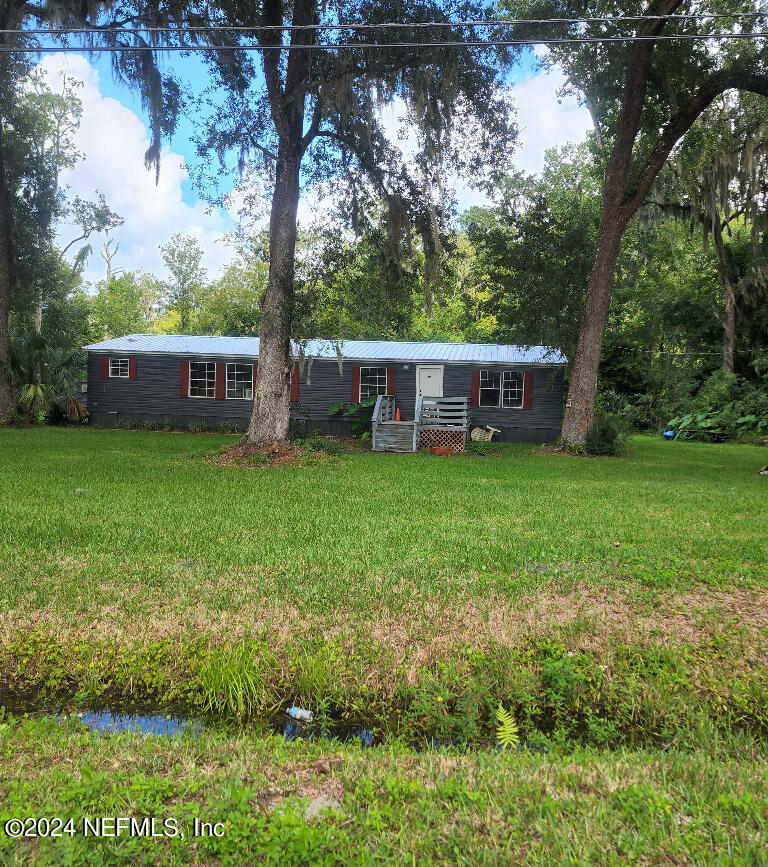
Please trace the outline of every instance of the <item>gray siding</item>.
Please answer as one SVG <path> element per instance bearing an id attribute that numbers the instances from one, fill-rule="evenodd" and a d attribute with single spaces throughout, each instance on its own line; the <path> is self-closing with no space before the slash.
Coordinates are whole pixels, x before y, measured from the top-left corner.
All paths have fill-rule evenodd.
<path id="1" fill-rule="evenodd" d="M 137 361 L 137 379 L 101 379 L 101 358 L 109 353 L 89 352 L 88 373 L 88 407 L 94 422 L 110 424 L 135 420 L 170 420 L 177 424 L 184 425 L 203 420 L 211 429 L 227 421 L 245 429 L 251 416 L 252 401 L 184 398 L 180 395 L 181 362 L 191 357 L 166 354 L 133 354 Z M 311 367 L 306 366 L 300 378 L 299 399 L 295 412 L 296 420 L 310 432 L 318 429 L 325 433 L 348 434 L 350 421 L 326 415 L 328 407 L 339 402 L 351 403 L 352 372 L 353 366 L 387 366 L 395 368 L 395 393 L 402 420 L 413 420 L 416 400 L 416 363 L 361 364 L 345 361 L 341 373 L 335 360 L 315 360 Z M 471 411 L 471 425 L 491 425 L 500 429 L 499 440 L 542 442 L 555 439 L 559 432 L 562 417 L 563 375 L 560 367 L 528 367 L 514 366 L 515 370 L 534 370 L 532 410 L 473 407 Z M 445 396 L 470 396 L 472 372 L 475 368 L 499 370 L 511 369 L 502 365 L 489 366 L 445 363 L 443 390 Z M 254 360 L 195 356 L 190 359 L 221 362 Z M 113 353 L 114 357 L 125 357 L 124 353 Z"/>

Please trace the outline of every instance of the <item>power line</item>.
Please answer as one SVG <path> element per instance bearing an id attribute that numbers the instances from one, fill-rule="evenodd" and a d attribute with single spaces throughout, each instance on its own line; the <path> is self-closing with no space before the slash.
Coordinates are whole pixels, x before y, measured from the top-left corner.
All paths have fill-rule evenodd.
<path id="1" fill-rule="evenodd" d="M 748 19 L 768 17 L 768 11 L 761 12 L 705 13 L 678 13 L 665 15 L 609 16 L 602 17 L 470 20 L 464 21 L 396 22 L 341 24 L 271 25 L 210 25 L 188 26 L 182 29 L 177 27 L 151 27 L 127 28 L 95 25 L 91 27 L 52 29 L 44 28 L 21 30 L 0 30 L 0 34 L 17 35 L 75 35 L 79 34 L 149 32 L 157 33 L 192 32 L 256 32 L 335 31 L 356 31 L 396 29 L 507 27 L 512 26 L 561 24 L 576 25 L 596 23 L 619 24 L 629 22 L 669 21 L 673 22 Z"/>
<path id="2" fill-rule="evenodd" d="M 622 42 L 663 41 L 693 41 L 710 40 L 723 41 L 733 39 L 768 39 L 768 30 L 743 33 L 683 34 L 651 36 L 638 35 L 603 37 L 509 39 L 505 40 L 451 40 L 430 42 L 330 43 L 257 45 L 253 44 L 205 45 L 194 44 L 187 45 L 85 46 L 20 47 L 0 46 L 0 53 L 111 53 L 155 51 L 166 52 L 270 51 L 355 50 L 418 48 L 479 47 L 502 47 L 544 45 L 573 45 Z"/>

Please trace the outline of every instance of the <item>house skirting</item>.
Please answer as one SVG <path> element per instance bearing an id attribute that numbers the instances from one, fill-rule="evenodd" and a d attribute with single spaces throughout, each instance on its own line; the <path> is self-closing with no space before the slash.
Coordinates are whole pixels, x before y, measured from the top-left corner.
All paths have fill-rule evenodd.
<path id="1" fill-rule="evenodd" d="M 419 445 L 420 448 L 428 448 L 432 446 L 437 446 L 451 448 L 456 452 L 464 452 L 466 441 L 466 431 L 462 430 L 454 430 L 442 428 L 420 428 Z"/>

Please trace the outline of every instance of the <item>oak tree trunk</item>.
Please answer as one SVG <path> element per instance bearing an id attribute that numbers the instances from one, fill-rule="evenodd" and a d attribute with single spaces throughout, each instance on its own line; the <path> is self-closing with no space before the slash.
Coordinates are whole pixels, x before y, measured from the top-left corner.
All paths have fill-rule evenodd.
<path id="1" fill-rule="evenodd" d="M 291 43 L 308 49 L 290 51 L 286 62 L 284 84 L 281 80 L 280 51 L 267 49 L 263 53 L 264 73 L 271 112 L 279 142 L 275 163 L 275 185 L 271 202 L 268 283 L 261 310 L 259 361 L 254 391 L 254 408 L 247 436 L 249 442 L 258 443 L 270 440 L 286 440 L 288 436 L 290 407 L 290 380 L 293 361 L 290 344 L 294 294 L 295 256 L 301 161 L 313 134 L 304 131 L 306 89 L 311 69 L 311 45 L 315 38 L 311 25 L 317 24 L 317 0 L 294 0 L 291 23 L 300 28 L 292 32 Z M 264 0 L 262 23 L 267 26 L 280 26 L 283 22 L 283 5 L 281 0 Z"/>
<path id="2" fill-rule="evenodd" d="M 260 343 L 253 412 L 248 431 L 248 441 L 287 440 L 289 424 L 290 379 L 292 364 L 290 341 L 291 318 L 294 290 L 295 252 L 297 233 L 297 214 L 300 191 L 300 155 L 298 147 L 281 143 L 278 155 L 275 186 L 271 204 L 268 284 L 262 307 L 260 331 Z"/>
<path id="3" fill-rule="evenodd" d="M 736 334 L 736 306 L 734 293 L 729 281 L 724 280 L 723 284 L 725 300 L 724 339 L 722 369 L 730 373 L 734 373 L 734 361 Z"/>
<path id="4" fill-rule="evenodd" d="M 582 445 L 594 422 L 598 374 L 602 344 L 610 306 L 614 273 L 623 233 L 626 223 L 614 214 L 603 213 L 595 258 L 590 276 L 578 343 L 570 380 L 567 403 L 561 433 L 561 442 L 569 444 Z"/>
<path id="5" fill-rule="evenodd" d="M 11 303 L 16 281 L 16 256 L 11 195 L 6 174 L 2 119 L 0 119 L 0 419 L 10 412 L 15 404 L 10 376 L 10 317 Z"/>
<path id="6" fill-rule="evenodd" d="M 647 158 L 634 190 L 628 190 L 629 169 L 645 103 L 652 55 L 655 43 L 650 37 L 662 35 L 665 23 L 660 16 L 648 22 L 639 30 L 644 39 L 634 44 L 629 53 L 620 108 L 612 150 L 604 177 L 601 220 L 594 263 L 590 276 L 577 349 L 572 370 L 567 402 L 560 438 L 561 444 L 582 446 L 594 422 L 600 355 L 610 306 L 613 278 L 623 233 L 631 217 L 640 206 L 673 146 L 708 103 L 702 103 L 703 107 L 688 113 L 661 136 L 657 145 Z M 659 0 L 652 9 L 656 16 L 672 15 L 681 4 L 683 0 Z"/>
<path id="7" fill-rule="evenodd" d="M 0 420 L 16 406 L 10 374 L 10 312 L 17 279 L 17 261 L 13 201 L 7 167 L 4 134 L 4 110 L 0 107 Z M 0 45 L 7 47 L 14 39 L 9 32 L 19 29 L 23 21 L 25 6 L 24 0 L 0 0 Z M 13 97 L 11 54 L 0 55 L 0 99 L 7 100 Z"/>

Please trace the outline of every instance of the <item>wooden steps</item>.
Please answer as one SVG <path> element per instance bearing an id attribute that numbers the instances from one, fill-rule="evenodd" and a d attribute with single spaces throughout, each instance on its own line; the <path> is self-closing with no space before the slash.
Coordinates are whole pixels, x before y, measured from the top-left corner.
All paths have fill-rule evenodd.
<path id="1" fill-rule="evenodd" d="M 420 432 L 424 428 L 447 432 L 460 431 L 465 438 L 470 419 L 469 397 L 430 398 L 420 395 L 417 400 L 415 417 L 414 421 L 396 421 L 395 395 L 379 395 L 372 416 L 372 451 L 412 453 L 418 449 Z"/>
<path id="2" fill-rule="evenodd" d="M 375 432 L 372 445 L 374 451 L 409 452 L 413 452 L 414 422 L 393 421 L 379 423 Z"/>

